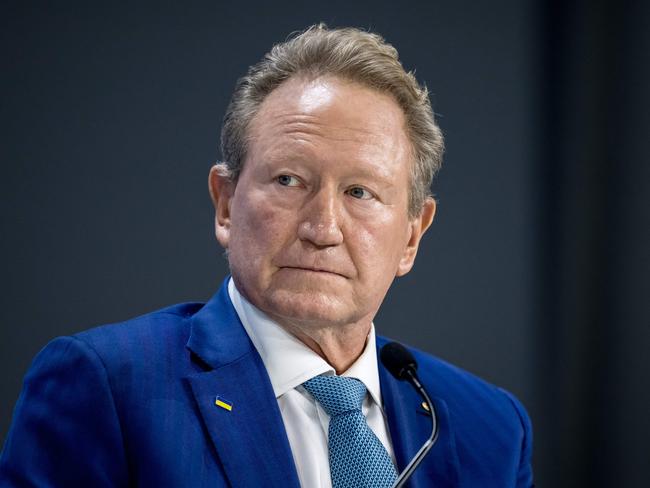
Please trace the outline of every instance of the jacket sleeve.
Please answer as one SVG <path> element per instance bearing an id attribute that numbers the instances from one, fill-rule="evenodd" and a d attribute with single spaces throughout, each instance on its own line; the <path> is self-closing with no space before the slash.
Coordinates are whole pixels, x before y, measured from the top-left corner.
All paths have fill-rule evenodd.
<path id="1" fill-rule="evenodd" d="M 507 395 L 516 411 L 522 426 L 522 438 L 520 459 L 516 476 L 516 488 L 534 488 L 533 478 L 532 461 L 533 438 L 531 421 L 524 407 L 515 396 L 505 390 L 500 389 Z"/>
<path id="2" fill-rule="evenodd" d="M 73 486 L 114 487 L 128 484 L 128 473 L 121 430 L 106 369 L 100 357 L 89 344 L 75 337 L 64 337 L 52 341 L 38 354 L 25 378 L 22 392 L 15 407 L 13 420 L 0 459 L 0 487 L 68 487 Z"/>

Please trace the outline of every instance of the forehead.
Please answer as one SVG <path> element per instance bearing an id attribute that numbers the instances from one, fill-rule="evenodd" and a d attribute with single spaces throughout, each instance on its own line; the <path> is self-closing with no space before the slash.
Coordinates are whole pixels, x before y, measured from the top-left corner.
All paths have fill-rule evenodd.
<path id="1" fill-rule="evenodd" d="M 248 133 L 249 149 L 272 149 L 276 151 L 299 149 L 310 149 L 325 145 L 331 151 L 352 153 L 360 151 L 372 158 L 384 156 L 393 159 L 410 159 L 410 142 L 407 135 L 405 118 L 402 109 L 390 95 L 354 82 L 331 76 L 324 76 L 316 78 L 294 77 L 286 81 L 267 96 L 252 121 Z"/>

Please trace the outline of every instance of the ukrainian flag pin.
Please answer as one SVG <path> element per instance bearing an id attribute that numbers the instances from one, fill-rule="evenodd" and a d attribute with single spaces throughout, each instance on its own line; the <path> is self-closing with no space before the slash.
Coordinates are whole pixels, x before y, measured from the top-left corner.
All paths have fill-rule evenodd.
<path id="1" fill-rule="evenodd" d="M 228 411 L 232 411 L 233 406 L 232 402 L 229 401 L 223 398 L 224 397 L 217 396 L 215 400 L 215 405 L 224 409 Z"/>

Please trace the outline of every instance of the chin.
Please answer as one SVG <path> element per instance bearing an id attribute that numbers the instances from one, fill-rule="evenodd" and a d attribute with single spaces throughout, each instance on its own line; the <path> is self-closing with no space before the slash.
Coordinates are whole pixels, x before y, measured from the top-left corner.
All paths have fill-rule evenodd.
<path id="1" fill-rule="evenodd" d="M 349 313 L 354 309 L 353 304 L 339 296 L 319 291 L 281 290 L 273 290 L 264 297 L 264 311 L 278 320 L 301 322 L 305 324 L 322 325 L 345 324 L 356 322 L 359 318 L 352 316 L 357 314 Z"/>

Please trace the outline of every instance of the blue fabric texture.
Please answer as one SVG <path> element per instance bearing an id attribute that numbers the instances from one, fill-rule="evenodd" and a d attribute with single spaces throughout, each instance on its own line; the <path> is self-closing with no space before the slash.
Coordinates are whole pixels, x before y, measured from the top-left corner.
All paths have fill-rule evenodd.
<path id="1" fill-rule="evenodd" d="M 358 379 L 336 376 L 317 376 L 302 384 L 306 390 L 319 402 L 330 418 L 328 433 L 328 440 L 330 467 L 333 488 L 374 487 L 380 488 L 392 486 L 397 476 L 395 468 L 385 448 L 369 426 L 362 412 L 362 404 L 366 394 L 366 386 Z"/>

